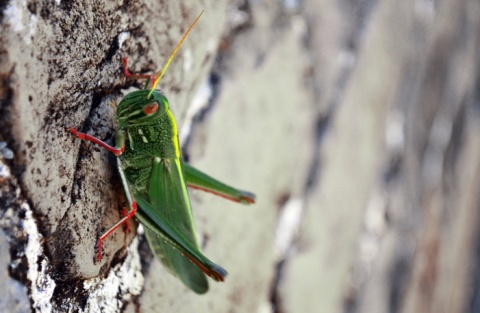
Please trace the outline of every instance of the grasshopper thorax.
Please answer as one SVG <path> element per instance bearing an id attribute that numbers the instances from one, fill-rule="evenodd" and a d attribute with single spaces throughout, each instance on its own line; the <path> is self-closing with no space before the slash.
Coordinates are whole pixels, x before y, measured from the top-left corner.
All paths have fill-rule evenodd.
<path id="1" fill-rule="evenodd" d="M 149 97 L 150 90 L 146 89 L 131 92 L 122 99 L 117 108 L 116 116 L 120 125 L 130 125 L 144 123 L 157 120 L 169 110 L 169 106 L 168 101 L 164 95 L 160 90 L 154 90 Z"/>

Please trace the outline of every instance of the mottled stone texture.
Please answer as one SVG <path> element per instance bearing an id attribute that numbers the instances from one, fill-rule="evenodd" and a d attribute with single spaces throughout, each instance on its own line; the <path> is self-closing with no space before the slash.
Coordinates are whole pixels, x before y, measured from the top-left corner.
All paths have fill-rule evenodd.
<path id="1" fill-rule="evenodd" d="M 12 176 L 0 175 L 1 237 L 0 264 L 4 273 L 10 261 L 10 274 L 26 285 L 28 295 L 40 283 L 28 279 L 24 244 L 31 233 L 19 226 L 27 203 L 43 238 L 41 256 L 33 256 L 48 265 L 45 274 L 57 283 L 50 301 L 54 311 L 155 312 L 334 312 L 356 313 L 409 312 L 478 312 L 480 283 L 478 252 L 480 245 L 480 109 L 479 104 L 480 2 L 472 0 L 426 1 L 338 1 L 330 0 L 280 1 L 167 1 L 34 1 L 2 3 L 0 18 L 0 137 L 14 153 L 14 160 L 3 160 L 0 169 L 10 168 Z M 247 207 L 196 191 L 191 192 L 195 221 L 205 254 L 230 271 L 226 283 L 211 283 L 211 291 L 202 297 L 189 291 L 151 256 L 141 236 L 139 250 L 135 243 L 127 249 L 136 233 L 119 230 L 105 245 L 105 257 L 99 265 L 93 263 L 96 236 L 119 218 L 123 200 L 112 156 L 96 146 L 73 139 L 63 128 L 71 125 L 111 143 L 115 129 L 113 102 L 118 102 L 128 88 L 142 86 L 121 77 L 121 56 L 129 57 L 131 71 L 158 71 L 191 21 L 202 9 L 206 11 L 160 83 L 182 132 L 184 154 L 193 165 L 227 183 L 255 192 L 258 202 Z M 0 305 L 20 313 L 28 306 L 17 282 L 8 279 Z M 133 278 L 121 286 L 109 282 L 115 274 Z M 139 254 L 143 272 L 136 274 Z M 144 283 L 140 293 L 132 281 Z M 3 253 L 10 238 L 10 256 Z M 203 110 L 194 105 L 203 101 Z"/>

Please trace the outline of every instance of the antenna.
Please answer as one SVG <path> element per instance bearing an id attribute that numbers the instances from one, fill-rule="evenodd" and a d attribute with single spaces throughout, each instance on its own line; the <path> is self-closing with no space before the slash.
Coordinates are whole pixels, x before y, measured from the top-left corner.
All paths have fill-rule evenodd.
<path id="1" fill-rule="evenodd" d="M 202 10 L 200 13 L 190 26 L 182 37 L 180 41 L 177 45 L 174 50 L 171 54 L 167 62 L 161 71 L 157 72 L 153 77 L 152 87 L 147 97 L 149 99 L 153 91 L 156 87 L 158 83 L 163 76 L 175 55 L 189 33 L 202 15 L 204 11 Z"/>

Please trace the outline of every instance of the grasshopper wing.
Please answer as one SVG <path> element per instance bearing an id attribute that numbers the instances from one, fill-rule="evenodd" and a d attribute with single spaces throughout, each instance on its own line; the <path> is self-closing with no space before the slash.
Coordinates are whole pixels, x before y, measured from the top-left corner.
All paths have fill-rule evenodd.
<path id="1" fill-rule="evenodd" d="M 148 190 L 148 200 L 138 196 L 135 197 L 139 205 L 140 209 L 137 215 L 146 228 L 146 237 L 154 253 L 171 272 L 182 280 L 189 288 L 198 293 L 205 293 L 208 289 L 208 284 L 205 274 L 218 281 L 223 281 L 227 273 L 224 269 L 212 262 L 201 253 L 196 237 L 189 198 L 183 171 L 182 162 L 178 159 L 166 158 L 162 159 L 157 157 L 154 162 Z"/>

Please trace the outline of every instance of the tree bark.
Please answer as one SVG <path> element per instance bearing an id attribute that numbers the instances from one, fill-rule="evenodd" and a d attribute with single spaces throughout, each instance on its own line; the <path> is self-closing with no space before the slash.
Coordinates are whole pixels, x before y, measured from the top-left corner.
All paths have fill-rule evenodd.
<path id="1" fill-rule="evenodd" d="M 479 186 L 480 159 L 478 98 L 480 41 L 480 5 L 475 1 L 329 1 L 237 1 L 170 2 L 156 1 L 7 2 L 1 7 L 0 60 L 0 143 L 0 187 L 1 220 L 0 267 L 9 269 L 0 301 L 0 311 L 22 312 L 26 311 L 145 312 L 477 312 L 478 308 Z M 230 271 L 225 284 L 210 283 L 210 291 L 202 297 L 192 293 L 162 267 L 149 251 L 141 232 L 119 230 L 105 242 L 103 262 L 94 264 L 95 244 L 99 234 L 119 219 L 123 200 L 114 157 L 95 145 L 77 140 L 64 129 L 71 126 L 113 144 L 116 127 L 114 105 L 129 91 L 143 84 L 122 78 L 120 57 L 127 56 L 131 72 L 153 72 L 161 68 L 184 32 L 201 10 L 206 11 L 187 39 L 160 84 L 177 119 L 184 156 L 193 165 L 221 180 L 257 194 L 257 204 L 246 207 L 195 191 L 190 191 L 195 222 L 205 255 Z"/>

